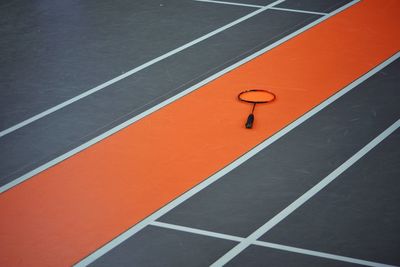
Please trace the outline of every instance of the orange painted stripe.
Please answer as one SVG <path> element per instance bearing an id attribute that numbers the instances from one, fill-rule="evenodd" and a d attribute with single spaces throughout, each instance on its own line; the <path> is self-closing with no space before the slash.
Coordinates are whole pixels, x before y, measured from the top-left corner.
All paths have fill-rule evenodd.
<path id="1" fill-rule="evenodd" d="M 0 196 L 0 266 L 55 266 L 72 264 L 226 165 L 259 143 L 399 50 L 400 44 L 398 33 L 400 1 L 395 0 L 366 0 L 256 59 L 244 65 L 170 105 L 40 174 Z M 252 88 L 270 88 L 279 97 L 273 104 L 257 107 L 255 124 L 253 130 L 246 130 L 243 124 L 252 106 L 237 101 L 237 95 L 241 90 Z"/>

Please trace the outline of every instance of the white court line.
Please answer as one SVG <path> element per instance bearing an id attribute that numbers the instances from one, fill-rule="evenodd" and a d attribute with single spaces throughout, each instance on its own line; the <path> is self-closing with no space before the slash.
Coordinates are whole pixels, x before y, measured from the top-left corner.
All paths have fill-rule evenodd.
<path id="1" fill-rule="evenodd" d="M 248 4 L 240 3 L 231 2 L 223 1 L 206 0 L 193 0 L 199 2 L 203 2 L 217 4 L 223 4 L 228 5 L 241 6 L 257 8 L 263 8 L 264 6 Z"/>
<path id="2" fill-rule="evenodd" d="M 396 266 L 379 263 L 360 259 L 349 257 L 328 253 L 305 249 L 273 243 L 262 241 L 255 240 L 252 244 L 253 245 L 261 246 L 269 248 L 281 250 L 289 252 L 330 259 L 333 260 L 351 263 L 358 264 L 366 266 L 379 267 L 396 267 Z M 195 234 L 200 235 L 216 238 L 239 242 L 243 241 L 246 238 L 209 231 L 178 225 L 156 221 L 150 224 L 152 225 L 163 228 Z"/>
<path id="3" fill-rule="evenodd" d="M 381 142 L 397 129 L 400 127 L 400 118 L 397 121 L 375 138 L 345 162 L 324 178 L 317 184 L 284 209 L 242 241 L 211 265 L 213 267 L 223 266 L 231 260 L 267 232 L 284 219 L 328 185 L 339 176 Z"/>
<path id="4" fill-rule="evenodd" d="M 195 85 L 162 102 L 147 110 L 137 115 L 123 123 L 107 131 L 70 151 L 52 160 L 25 174 L 18 178 L 0 187 L 0 194 L 21 183 L 41 172 L 76 154 L 102 140 L 130 125 L 139 120 L 149 115 L 167 105 L 179 99 L 221 76 L 246 63 L 272 49 L 291 39 L 300 34 L 326 20 L 340 12 L 359 2 L 359 0 L 355 0 L 331 13 L 318 19 L 311 23 L 301 28 L 277 41 L 272 44 L 249 56 L 226 68 L 209 77 Z"/>
<path id="5" fill-rule="evenodd" d="M 208 236 L 221 239 L 229 240 L 237 242 L 240 242 L 244 240 L 244 238 L 225 234 L 214 232 L 188 227 L 172 224 L 157 221 L 153 221 L 150 225 L 176 230 L 205 236 Z"/>
<path id="6" fill-rule="evenodd" d="M 307 14 L 324 15 L 328 14 L 326 13 L 311 11 L 302 10 L 294 9 L 282 8 L 276 7 L 270 8 L 273 10 L 278 10 L 290 12 L 304 13 Z"/>
<path id="7" fill-rule="evenodd" d="M 248 4 L 232 2 L 223 1 L 207 0 L 193 0 L 199 2 L 203 2 L 217 4 L 221 4 L 239 6 L 249 7 L 258 8 L 263 8 L 263 6 L 257 5 Z M 291 12 L 302 13 L 320 15 L 327 15 L 327 13 L 318 12 L 302 10 L 285 8 L 273 7 L 269 8 L 272 10 L 277 10 Z"/>
<path id="8" fill-rule="evenodd" d="M 67 106 L 73 103 L 107 87 L 152 65 L 161 61 L 186 49 L 209 38 L 234 26 L 250 18 L 255 16 L 260 13 L 286 0 L 278 0 L 272 3 L 242 17 L 215 30 L 192 41 L 156 58 L 145 63 L 129 71 L 106 82 L 84 92 L 68 100 L 42 112 L 11 127 L 4 130 L 0 132 L 0 138 L 23 127 L 36 121 Z"/>

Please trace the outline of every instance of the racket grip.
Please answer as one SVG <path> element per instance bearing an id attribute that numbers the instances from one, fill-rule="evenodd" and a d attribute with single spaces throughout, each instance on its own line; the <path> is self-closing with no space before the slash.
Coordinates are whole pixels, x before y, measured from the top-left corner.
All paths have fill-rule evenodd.
<path id="1" fill-rule="evenodd" d="M 254 115 L 252 114 L 251 113 L 248 117 L 245 125 L 247 129 L 251 129 L 253 125 L 254 119 Z"/>

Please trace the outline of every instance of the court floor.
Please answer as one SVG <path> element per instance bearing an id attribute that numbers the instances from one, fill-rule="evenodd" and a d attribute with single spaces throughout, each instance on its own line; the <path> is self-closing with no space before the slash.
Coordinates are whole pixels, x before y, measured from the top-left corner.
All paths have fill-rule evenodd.
<path id="1" fill-rule="evenodd" d="M 18 0 L 0 2 L 0 266 L 400 266 L 400 47 L 400 2 L 396 0 L 205 0 L 27 1 Z M 244 125 L 252 105 L 238 101 L 238 93 L 251 89 L 265 89 L 276 93 L 275 102 L 257 105 L 253 129 L 246 129 Z"/>

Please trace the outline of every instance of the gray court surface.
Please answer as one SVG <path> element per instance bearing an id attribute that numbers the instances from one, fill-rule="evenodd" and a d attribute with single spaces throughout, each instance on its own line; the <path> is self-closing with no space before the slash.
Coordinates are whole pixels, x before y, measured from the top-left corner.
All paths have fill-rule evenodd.
<path id="1" fill-rule="evenodd" d="M 348 0 L 326 0 L 322 1 L 308 0 L 300 0 L 302 1 L 294 0 L 287 0 L 282 3 L 278 5 L 277 6 L 277 7 L 282 8 L 287 8 L 294 9 L 311 11 L 320 12 L 330 12 L 336 9 L 345 4 L 351 2 Z"/>
<path id="2" fill-rule="evenodd" d="M 0 4 L 0 52 L 0 134 L 0 156 L 0 186 L 6 185 L 38 167 L 102 134 L 120 124 L 285 37 L 350 2 L 346 0 L 286 0 L 272 8 L 251 16 L 257 7 L 187 0 L 51 1 L 28 2 L 17 0 Z M 144 228 L 94 261 L 92 266 L 210 266 L 341 165 L 400 118 L 400 60 L 396 60 L 241 165 Z M 400 130 L 396 130 L 327 186 L 230 260 L 226 266 L 369 266 L 400 265 Z M 276 1 L 270 0 L 232 0 L 231 3 L 265 6 Z M 78 99 L 6 133 L 15 126 L 74 98 Z M 97 89 L 92 93 L 79 97 L 90 89 Z"/>
<path id="3" fill-rule="evenodd" d="M 262 237 L 261 240 L 293 246 L 322 251 L 389 264 L 400 265 L 400 225 L 399 205 L 400 207 L 400 184 L 399 180 L 400 174 L 400 131 L 397 130 L 377 147 L 319 194 Z"/>
<path id="4" fill-rule="evenodd" d="M 192 197 L 162 217 L 157 221 L 178 227 L 174 230 L 182 233 L 193 228 L 193 234 L 213 239 L 215 234 L 227 234 L 236 238 L 245 238 L 256 230 L 342 164 L 395 122 L 400 116 L 399 102 L 400 96 L 398 92 L 400 61 L 399 59 L 364 82 L 279 140 L 213 184 Z M 400 242 L 398 233 L 400 224 L 398 191 L 400 187 L 398 166 L 400 162 L 399 145 L 399 131 L 396 131 L 363 158 L 305 204 L 264 235 L 260 240 L 288 246 L 292 249 L 300 248 L 330 255 L 328 258 L 304 253 L 295 253 L 271 248 L 250 246 L 232 260 L 229 266 L 264 266 L 349 266 L 363 261 L 373 267 L 381 264 L 400 264 L 398 254 Z M 124 251 L 134 251 L 135 245 L 129 250 L 129 244 L 136 241 L 136 234 L 101 258 L 93 264 L 111 264 L 125 258 L 134 265 L 138 262 Z M 165 249 L 153 248 L 152 253 L 153 257 L 164 257 L 179 258 L 181 254 L 165 253 Z M 170 244 L 173 248 L 191 236 L 186 233 Z M 150 261 L 139 264 L 145 266 L 153 266 Z M 220 250 L 219 244 L 215 242 L 215 250 Z M 146 229 L 138 233 L 145 236 Z M 197 230 L 211 231 L 204 234 Z"/>
<path id="5" fill-rule="evenodd" d="M 252 245 L 231 261 L 225 266 L 236 267 L 242 266 L 263 267 L 271 266 L 278 267 L 310 266 L 338 267 L 351 267 L 360 266 L 353 263 L 349 263 L 335 260 L 312 256 L 296 253 L 279 250 L 257 246 Z"/>

